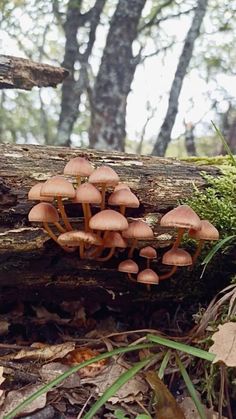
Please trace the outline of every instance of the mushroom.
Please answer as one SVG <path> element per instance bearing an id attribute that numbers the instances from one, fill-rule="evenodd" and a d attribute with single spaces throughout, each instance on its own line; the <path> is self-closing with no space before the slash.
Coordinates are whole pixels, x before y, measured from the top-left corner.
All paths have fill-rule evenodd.
<path id="1" fill-rule="evenodd" d="M 113 192 L 110 196 L 108 200 L 108 204 L 113 206 L 114 205 L 120 206 L 120 213 L 124 216 L 125 212 L 126 207 L 133 208 L 138 208 L 140 204 L 138 199 L 130 190 L 124 189 L 120 189 L 120 190 Z"/>
<path id="2" fill-rule="evenodd" d="M 148 268 L 140 272 L 139 273 L 137 277 L 137 282 L 145 284 L 147 286 L 147 290 L 150 291 L 151 288 L 150 285 L 158 285 L 159 283 L 159 277 L 152 269 L 148 269 Z"/>
<path id="3" fill-rule="evenodd" d="M 43 185 L 41 191 L 42 195 L 46 196 L 55 197 L 57 198 L 58 207 L 62 218 L 67 230 L 70 231 L 72 230 L 72 227 L 68 220 L 62 200 L 63 197 L 72 198 L 76 197 L 75 196 L 75 191 L 73 185 L 67 180 L 64 177 L 60 176 L 54 176 L 46 181 Z"/>
<path id="4" fill-rule="evenodd" d="M 219 233 L 217 229 L 207 220 L 201 220 L 201 227 L 199 231 L 192 229 L 189 230 L 189 236 L 194 239 L 198 241 L 198 245 L 196 250 L 192 258 L 193 260 L 193 264 L 195 263 L 200 253 L 205 241 L 207 240 L 212 241 L 218 240 L 219 238 Z"/>
<path id="5" fill-rule="evenodd" d="M 28 215 L 28 218 L 30 222 L 42 222 L 45 230 L 46 230 L 48 234 L 54 241 L 58 243 L 58 241 L 57 237 L 53 232 L 49 226 L 48 223 L 54 223 L 52 224 L 58 223 L 59 219 L 59 217 L 58 213 L 56 209 L 53 205 L 49 203 L 42 202 L 40 203 L 35 205 L 30 211 Z"/>
<path id="6" fill-rule="evenodd" d="M 153 238 L 153 232 L 149 225 L 145 222 L 140 220 L 133 221 L 135 222 L 130 223 L 127 229 L 123 231 L 122 235 L 123 237 L 128 239 L 132 239 L 132 245 L 129 252 L 128 256 L 131 258 L 133 256 L 133 252 L 135 248 L 137 245 L 137 241 L 143 239 L 149 239 Z"/>
<path id="7" fill-rule="evenodd" d="M 53 197 L 43 196 L 41 193 L 41 189 L 43 184 L 45 183 L 41 182 L 40 182 L 31 187 L 31 188 L 28 193 L 28 199 L 30 200 L 34 200 L 52 202 L 54 198 Z M 66 231 L 59 223 L 60 222 L 56 222 L 54 223 L 58 230 L 62 233 Z"/>
<path id="8" fill-rule="evenodd" d="M 67 175 L 76 176 L 78 187 L 81 183 L 81 177 L 89 177 L 94 170 L 93 166 L 91 164 L 87 159 L 80 157 L 76 157 L 69 160 L 64 169 L 64 174 Z"/>
<path id="9" fill-rule="evenodd" d="M 81 231 L 74 230 L 74 231 L 65 232 L 58 237 L 58 243 L 62 246 L 72 247 L 76 247 L 79 246 L 80 252 L 80 258 L 83 259 L 84 257 L 84 244 L 97 245 L 102 245 L 102 240 L 100 237 L 93 233 Z"/>
<path id="10" fill-rule="evenodd" d="M 152 247 L 151 246 L 147 246 L 147 247 L 142 248 L 139 253 L 140 256 L 146 258 L 147 260 L 147 268 L 150 268 L 150 260 L 156 259 L 157 258 L 157 254 L 156 250 Z"/>
<path id="11" fill-rule="evenodd" d="M 201 226 L 200 219 L 196 213 L 192 209 L 192 208 L 187 205 L 181 205 L 167 213 L 161 218 L 160 225 L 163 227 L 178 227 L 178 232 L 177 237 L 173 245 L 174 249 L 178 247 L 181 241 L 183 235 L 186 229 L 190 229 L 199 230 Z"/>
<path id="12" fill-rule="evenodd" d="M 127 243 L 126 242 L 123 238 L 120 233 L 116 232 L 108 232 L 105 237 L 103 243 L 103 247 L 106 248 L 110 248 L 110 250 L 106 257 L 96 259 L 99 261 L 108 261 L 114 254 L 116 248 L 121 248 L 125 249 L 127 247 Z"/>
<path id="13" fill-rule="evenodd" d="M 171 249 L 164 254 L 162 259 L 162 263 L 166 265 L 173 265 L 173 268 L 167 273 L 160 276 L 160 280 L 163 280 L 168 278 L 172 276 L 176 271 L 178 266 L 188 266 L 192 265 L 192 258 L 190 254 L 186 251 L 182 249 L 173 247 Z"/>
<path id="14" fill-rule="evenodd" d="M 115 192 L 123 189 L 130 190 L 129 186 L 127 184 L 123 183 L 119 183 L 115 186 L 114 191 Z"/>
<path id="15" fill-rule="evenodd" d="M 93 185 L 87 182 L 82 184 L 76 189 L 75 197 L 73 201 L 75 203 L 80 203 L 82 204 L 85 222 L 85 231 L 89 231 L 89 221 L 91 217 L 90 203 L 93 204 L 101 204 L 102 198 L 100 191 Z"/>
<path id="16" fill-rule="evenodd" d="M 89 182 L 93 184 L 101 186 L 102 190 L 102 197 L 101 210 L 104 210 L 105 206 L 105 195 L 106 187 L 109 186 L 115 186 L 119 181 L 119 177 L 117 173 L 111 168 L 107 166 L 101 166 L 94 170 L 92 174 L 89 177 Z"/>
<path id="17" fill-rule="evenodd" d="M 131 273 L 136 274 L 137 274 L 139 270 L 139 268 L 136 262 L 135 262 L 131 259 L 127 259 L 120 263 L 118 267 L 118 271 L 121 272 L 127 273 L 130 280 L 134 282 L 136 282 L 136 279 L 132 277 Z"/>

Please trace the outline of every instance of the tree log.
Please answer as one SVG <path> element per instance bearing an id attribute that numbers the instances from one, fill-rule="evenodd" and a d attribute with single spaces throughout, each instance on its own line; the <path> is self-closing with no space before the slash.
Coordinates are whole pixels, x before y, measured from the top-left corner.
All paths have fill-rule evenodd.
<path id="1" fill-rule="evenodd" d="M 96 167 L 100 165 L 108 165 L 115 169 L 119 175 L 121 180 L 127 183 L 138 197 L 141 203 L 140 207 L 127 212 L 128 218 L 140 218 L 148 222 L 154 231 L 155 237 L 152 244 L 160 249 L 170 245 L 173 238 L 173 230 L 167 233 L 159 227 L 158 222 L 163 214 L 175 206 L 180 199 L 191 196 L 194 185 L 199 188 L 204 188 L 205 181 L 202 175 L 203 171 L 213 175 L 219 175 L 218 169 L 206 166 L 199 167 L 172 159 L 133 155 L 116 152 L 109 153 L 90 150 L 73 149 L 24 145 L 0 145 L 0 279 L 1 299 L 10 301 L 19 296 L 32 299 L 43 298 L 77 298 L 82 295 L 92 296 L 93 291 L 100 295 L 101 299 L 118 301 L 121 296 L 132 296 L 137 299 L 141 298 L 144 288 L 127 280 L 125 275 L 117 272 L 117 264 L 128 256 L 125 252 L 119 253 L 108 262 L 101 263 L 89 260 L 80 260 L 78 252 L 70 254 L 63 251 L 49 238 L 40 226 L 30 225 L 27 216 L 30 209 L 34 203 L 28 201 L 27 196 L 30 187 L 39 181 L 44 181 L 55 174 L 62 174 L 65 163 L 71 158 L 77 156 L 83 156 L 89 159 Z M 66 210 L 74 227 L 78 227 L 83 221 L 80 205 L 67 203 Z M 171 283 L 176 285 L 176 279 L 161 284 L 154 292 L 155 298 L 163 296 Z M 153 266 L 158 270 L 159 261 Z M 140 267 L 143 262 L 139 261 Z M 173 295 L 177 295 L 175 290 Z"/>
<path id="2" fill-rule="evenodd" d="M 31 90 L 34 86 L 43 87 L 49 87 L 47 86 L 55 87 L 64 80 L 64 79 L 69 73 L 66 69 L 49 65 L 34 62 L 30 60 L 26 59 L 8 56 L 4 55 L 0 55 L 0 89 L 7 88 L 15 88 L 27 90 Z"/>

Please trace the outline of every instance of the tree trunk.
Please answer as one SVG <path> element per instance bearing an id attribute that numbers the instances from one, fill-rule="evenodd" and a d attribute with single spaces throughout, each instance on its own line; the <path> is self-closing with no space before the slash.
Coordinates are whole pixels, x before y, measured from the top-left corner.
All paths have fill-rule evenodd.
<path id="1" fill-rule="evenodd" d="M 195 166 L 169 159 L 163 159 L 118 153 L 112 153 L 96 152 L 92 150 L 74 150 L 58 147 L 46 147 L 23 145 L 0 145 L 0 290 L 0 299 L 15 299 L 19 296 L 32 299 L 43 298 L 76 298 L 81 295 L 88 296 L 96 292 L 103 298 L 110 300 L 126 295 L 132 297 L 134 291 L 137 299 L 142 295 L 144 288 L 128 281 L 124 275 L 117 272 L 118 263 L 127 257 L 127 252 L 117 254 L 108 262 L 101 263 L 89 260 L 80 260 L 78 252 L 70 254 L 61 250 L 58 245 L 49 238 L 40 226 L 30 225 L 27 215 L 34 203 L 27 200 L 27 194 L 31 186 L 39 181 L 44 181 L 51 176 L 62 173 L 66 162 L 71 158 L 77 156 L 85 156 L 96 166 L 104 164 L 113 167 L 117 172 L 122 180 L 128 183 L 132 190 L 138 197 L 141 203 L 140 208 L 127 211 L 127 216 L 146 220 L 153 229 L 156 236 L 152 243 L 155 247 L 159 247 L 159 254 L 171 243 L 173 231 L 167 232 L 160 228 L 158 222 L 162 214 L 177 204 L 178 200 L 191 195 L 194 185 L 199 188 L 204 187 L 205 182 L 201 174 L 203 170 L 212 175 L 217 175 L 218 170 L 214 168 Z M 77 204 L 67 203 L 66 210 L 74 227 L 80 227 L 83 221 L 81 207 Z M 163 296 L 170 286 L 168 281 L 163 281 L 169 284 L 161 284 L 156 293 L 156 298 Z M 173 291 L 172 296 L 184 292 L 182 288 Z M 147 244 L 143 241 L 139 246 Z M 139 260 L 137 252 L 135 258 Z M 154 264 L 154 268 L 160 269 Z"/>
<path id="2" fill-rule="evenodd" d="M 192 123 L 189 123 L 185 124 L 185 135 L 184 133 L 185 143 L 186 149 L 188 156 L 195 156 L 197 155 L 196 150 L 195 140 L 194 131 L 194 126 Z"/>
<path id="3" fill-rule="evenodd" d="M 91 99 L 91 121 L 89 137 L 90 137 L 90 146 L 96 149 L 117 150 L 124 151 L 126 131 L 125 130 L 126 104 L 137 63 L 133 56 L 132 49 L 132 43 L 136 39 L 139 20 L 146 0 L 120 0 L 111 22 L 105 48 L 103 54 L 102 60 L 96 80 Z"/>
<path id="4" fill-rule="evenodd" d="M 171 133 L 175 122 L 176 116 L 178 112 L 178 103 L 179 97 L 184 79 L 191 59 L 195 42 L 199 35 L 202 22 L 206 12 L 207 4 L 207 0 L 198 0 L 197 5 L 195 9 L 193 20 L 190 28 L 188 32 L 185 40 L 184 45 L 178 64 L 174 78 L 171 88 L 169 98 L 168 109 L 155 144 L 151 155 L 164 156 L 168 145 L 171 139 Z"/>
<path id="5" fill-rule="evenodd" d="M 34 86 L 43 87 L 49 87 L 47 86 L 55 87 L 64 80 L 63 79 L 70 73 L 66 69 L 44 64 L 34 62 L 30 60 L 26 59 L 3 55 L 0 55 L 0 89 L 15 88 L 27 90 L 31 90 Z"/>

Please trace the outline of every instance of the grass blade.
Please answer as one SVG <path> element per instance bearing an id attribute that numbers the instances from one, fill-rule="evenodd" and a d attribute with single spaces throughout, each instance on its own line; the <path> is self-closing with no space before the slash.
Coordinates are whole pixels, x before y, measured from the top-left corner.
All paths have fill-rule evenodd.
<path id="1" fill-rule="evenodd" d="M 211 121 L 212 124 L 217 134 L 221 140 L 223 145 L 229 156 L 234 166 L 236 167 L 236 160 L 228 144 L 219 128 L 217 127 L 213 121 Z"/>
<path id="2" fill-rule="evenodd" d="M 139 362 L 131 368 L 119 376 L 119 377 L 102 395 L 94 404 L 89 411 L 83 418 L 84 419 L 92 419 L 97 412 L 109 398 L 113 396 L 124 384 L 132 378 L 144 367 L 149 363 L 151 358 L 149 357 L 144 360 Z"/>
<path id="3" fill-rule="evenodd" d="M 198 395 L 186 370 L 178 355 L 176 353 L 176 362 L 178 366 L 182 376 L 184 380 L 189 393 L 195 405 L 201 419 L 207 419 L 207 418 L 204 407 L 199 399 Z"/>
<path id="4" fill-rule="evenodd" d="M 203 261 L 202 264 L 206 264 L 207 265 L 220 248 L 221 248 L 227 243 L 233 240 L 234 239 L 236 239 L 236 235 L 231 235 L 233 236 L 228 236 L 218 242 L 211 250 L 207 255 Z"/>
<path id="5" fill-rule="evenodd" d="M 171 354 L 171 350 L 168 350 L 165 355 L 160 366 L 158 373 L 158 377 L 161 379 L 163 379 L 165 370 L 168 364 Z"/>
<path id="6" fill-rule="evenodd" d="M 166 346 L 173 349 L 183 352 L 187 353 L 196 357 L 209 361 L 213 361 L 215 357 L 215 354 L 210 353 L 204 350 L 196 348 L 192 346 L 188 345 L 155 335 L 147 334 L 147 339 L 155 343 Z"/>
<path id="7" fill-rule="evenodd" d="M 38 397 L 47 392 L 55 386 L 59 385 L 63 380 L 84 367 L 89 365 L 100 360 L 109 358 L 113 356 L 132 351 L 148 348 L 155 346 L 154 344 L 139 344 L 137 345 L 132 345 L 128 347 L 122 348 L 118 348 L 112 351 L 101 354 L 89 360 L 83 362 L 71 368 L 67 371 L 45 385 L 21 403 L 13 410 L 3 417 L 3 419 L 12 419 L 19 413 L 27 406 Z"/>

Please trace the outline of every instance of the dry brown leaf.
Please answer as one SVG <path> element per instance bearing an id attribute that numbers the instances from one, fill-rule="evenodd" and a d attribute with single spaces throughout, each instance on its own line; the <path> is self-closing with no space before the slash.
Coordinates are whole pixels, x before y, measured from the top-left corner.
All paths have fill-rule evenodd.
<path id="1" fill-rule="evenodd" d="M 214 343 L 209 349 L 209 352 L 214 353 L 216 356 L 213 362 L 215 363 L 220 361 L 224 362 L 227 366 L 232 367 L 236 366 L 236 322 L 229 322 L 219 326 L 219 330 L 211 336 Z"/>
<path id="2" fill-rule="evenodd" d="M 32 350 L 26 349 L 21 350 L 15 355 L 14 355 L 12 359 L 29 359 L 52 360 L 60 358 L 64 358 L 69 352 L 73 351 L 75 347 L 75 343 L 71 342 L 66 342 L 66 343 L 54 345 L 39 344 L 35 344 L 31 345 Z"/>
<path id="3" fill-rule="evenodd" d="M 191 397 L 186 397 L 180 404 L 180 406 L 184 414 L 186 419 L 201 419 L 194 403 Z M 209 409 L 205 408 L 205 411 L 207 419 L 217 419 L 219 418 L 219 414 L 211 409 Z M 222 416 L 222 419 L 227 419 L 226 417 Z"/>
<path id="4" fill-rule="evenodd" d="M 0 335 L 4 335 L 8 333 L 9 328 L 10 324 L 8 321 L 3 319 L 4 320 L 0 320 Z"/>
<path id="5" fill-rule="evenodd" d="M 131 379 L 118 390 L 114 396 L 109 399 L 109 402 L 115 404 L 121 401 L 128 403 L 133 401 L 137 399 L 140 394 L 143 395 L 148 391 L 148 387 L 146 383 L 142 378 L 137 375 Z M 104 369 L 97 377 L 91 378 L 87 378 L 81 381 L 84 385 L 84 383 L 95 384 L 97 387 L 97 394 L 102 395 L 105 390 L 116 380 L 117 380 L 120 375 L 127 371 L 127 368 L 117 363 L 113 363 Z"/>
<path id="6" fill-rule="evenodd" d="M 77 348 L 68 354 L 65 360 L 65 364 L 72 366 L 76 365 L 100 355 L 101 354 L 97 351 L 89 348 Z M 99 373 L 106 363 L 106 360 L 100 360 L 86 367 L 82 368 L 79 372 L 80 377 L 93 377 L 97 375 Z"/>
<path id="7" fill-rule="evenodd" d="M 42 385 L 38 384 L 36 385 L 30 385 L 18 390 L 10 391 L 7 395 L 4 402 L 3 406 L 1 408 L 0 419 L 3 419 L 5 415 L 15 408 L 16 407 L 23 401 L 34 393 L 42 387 Z M 33 401 L 19 413 L 29 413 L 39 409 L 41 409 L 46 405 L 46 401 L 47 395 L 43 394 Z"/>
<path id="8" fill-rule="evenodd" d="M 48 382 L 56 378 L 60 375 L 66 372 L 70 367 L 59 362 L 53 362 L 43 365 L 42 367 L 39 371 L 39 373 L 44 382 Z M 75 373 L 65 379 L 60 385 L 60 387 L 67 388 L 75 388 L 80 386 L 80 378 L 78 374 L 79 373 Z"/>
<path id="9" fill-rule="evenodd" d="M 59 324 L 66 324 L 72 320 L 70 319 L 62 319 L 58 314 L 50 312 L 44 307 L 42 306 L 38 307 L 33 307 L 34 311 L 35 310 L 37 318 L 39 323 L 43 323 L 51 321 L 56 323 Z"/>

